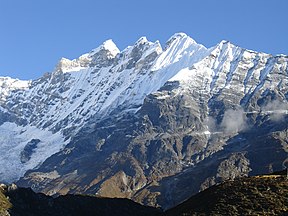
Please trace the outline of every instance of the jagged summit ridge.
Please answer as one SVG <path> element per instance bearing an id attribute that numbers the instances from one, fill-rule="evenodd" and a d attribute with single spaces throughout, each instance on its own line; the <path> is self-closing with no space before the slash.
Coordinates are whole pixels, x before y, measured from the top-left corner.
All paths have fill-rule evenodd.
<path id="1" fill-rule="evenodd" d="M 101 45 L 88 53 L 82 55 L 77 59 L 70 60 L 66 58 L 61 58 L 55 69 L 57 71 L 61 69 L 64 72 L 70 72 L 77 71 L 91 65 L 92 60 L 93 62 L 93 57 L 97 57 L 100 53 L 105 55 L 107 59 L 115 59 L 118 54 L 121 56 L 126 54 L 126 56 L 130 49 L 130 53 L 134 49 L 134 53 L 136 47 L 143 46 L 150 47 L 147 53 L 149 54 L 155 50 L 153 49 L 157 49 L 157 53 L 160 54 L 164 51 L 163 50 L 159 41 L 153 42 L 150 41 L 144 36 L 138 39 L 133 46 L 129 46 L 120 52 L 115 43 L 110 39 L 106 41 Z M 188 36 L 184 33 L 176 33 L 166 41 L 165 50 L 167 50 L 170 45 L 179 46 L 183 46 L 182 49 L 185 49 L 193 44 L 202 48 L 205 46 L 201 45 L 198 45 L 192 38 Z M 179 49 L 178 52 L 182 52 Z M 182 40 L 182 45 L 180 44 Z"/>

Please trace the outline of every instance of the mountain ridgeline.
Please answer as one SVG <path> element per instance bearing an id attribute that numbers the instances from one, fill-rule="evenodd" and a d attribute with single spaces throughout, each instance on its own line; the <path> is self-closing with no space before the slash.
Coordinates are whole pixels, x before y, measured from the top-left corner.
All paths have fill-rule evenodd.
<path id="1" fill-rule="evenodd" d="M 165 209 L 175 206 L 200 191 L 225 180 L 281 170 L 287 161 L 288 141 L 288 57 L 284 55 L 274 56 L 245 49 L 232 44 L 228 41 L 222 41 L 214 47 L 207 48 L 197 43 L 184 33 L 177 33 L 168 40 L 163 48 L 158 41 L 150 42 L 143 36 L 134 45 L 120 51 L 110 39 L 96 49 L 73 60 L 61 59 L 52 73 L 47 73 L 37 80 L 29 81 L 22 81 L 9 78 L 0 78 L 0 152 L 2 156 L 0 160 L 0 181 L 8 183 L 16 181 L 19 186 L 30 187 L 35 191 L 49 195 L 82 194 L 89 194 L 106 197 L 128 198 L 139 203 Z"/>

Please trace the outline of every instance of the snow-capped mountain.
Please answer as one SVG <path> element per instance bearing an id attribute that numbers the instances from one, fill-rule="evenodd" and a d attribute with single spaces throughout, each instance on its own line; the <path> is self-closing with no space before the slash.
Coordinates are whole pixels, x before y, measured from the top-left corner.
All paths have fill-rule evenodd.
<path id="1" fill-rule="evenodd" d="M 207 48 L 197 43 L 183 32 L 171 36 L 163 49 L 158 41 L 150 42 L 143 36 L 134 45 L 120 51 L 110 39 L 96 49 L 73 60 L 62 58 L 52 73 L 48 73 L 39 79 L 27 82 L 4 78 L 0 78 L 0 135 L 1 154 L 0 165 L 1 181 L 11 182 L 23 177 L 18 183 L 49 194 L 86 193 L 112 197 L 127 197 L 145 204 L 165 207 L 170 207 L 187 198 L 193 193 L 226 179 L 280 168 L 287 155 L 288 132 L 287 128 L 288 112 L 288 57 L 284 55 L 273 56 L 244 49 L 224 40 L 212 48 Z"/>
<path id="2" fill-rule="evenodd" d="M 64 58 L 60 60 L 52 74 L 46 74 L 38 80 L 31 81 L 21 81 L 8 78 L 1 78 L 1 95 L 3 112 L 1 114 L 5 116 L 10 115 L 19 117 L 18 123 L 2 120 L 3 133 L 3 139 L 7 141 L 10 150 L 18 154 L 12 161 L 14 165 L 5 162 L 14 174 L 8 177 L 2 174 L 2 180 L 13 181 L 23 175 L 25 171 L 34 167 L 45 159 L 59 150 L 69 142 L 64 141 L 75 135 L 93 116 L 98 121 L 110 115 L 111 112 L 136 112 L 143 103 L 145 96 L 158 89 L 170 78 L 175 74 L 175 69 L 170 71 L 169 67 L 165 67 L 165 64 L 177 62 L 178 66 L 173 65 L 174 68 L 181 67 L 182 63 L 177 60 L 184 50 L 191 55 L 197 50 L 206 51 L 204 47 L 197 44 L 190 38 L 180 33 L 172 37 L 169 41 L 171 48 L 163 52 L 159 42 L 151 43 L 144 37 L 139 39 L 133 47 L 129 47 L 120 53 L 115 44 L 110 40 L 106 41 L 99 47 L 73 61 Z M 33 138 L 43 140 L 35 134 L 40 134 L 37 129 L 45 131 L 45 136 L 50 137 L 50 132 L 57 135 L 57 144 L 54 145 L 54 141 L 49 144 L 43 141 L 44 148 L 53 149 L 49 154 L 42 154 L 31 167 L 21 163 L 19 156 L 25 145 Z M 10 134 L 19 133 L 24 130 L 26 138 L 19 138 L 22 144 L 21 148 L 15 141 L 10 141 L 7 137 L 15 138 Z M 186 54 L 185 64 L 195 61 Z M 161 54 L 161 59 L 154 60 Z M 6 142 L 2 141 L 4 146 L 6 146 Z M 7 151 L 3 146 L 3 152 Z M 185 40 L 180 40 L 182 36 Z M 13 90 L 13 94 L 8 94 Z M 32 158 L 37 156 L 33 154 Z"/>

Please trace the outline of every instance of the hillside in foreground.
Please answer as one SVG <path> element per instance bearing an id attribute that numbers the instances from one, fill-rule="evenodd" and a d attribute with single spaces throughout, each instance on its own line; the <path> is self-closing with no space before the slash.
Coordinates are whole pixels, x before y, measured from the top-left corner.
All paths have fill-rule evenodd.
<path id="1" fill-rule="evenodd" d="M 37 216 L 41 215 L 46 216 L 77 216 L 81 215 L 90 216 L 110 216 L 114 215 L 125 216 L 147 216 L 145 215 L 154 216 L 161 215 L 161 211 L 155 208 L 144 206 L 127 199 L 99 198 L 90 196 L 78 195 L 70 195 L 60 196 L 56 198 L 53 198 L 40 193 L 35 193 L 29 188 L 18 188 L 15 186 L 6 186 L 2 185 L 0 192 L 0 216 Z"/>
<path id="2" fill-rule="evenodd" d="M 135 215 L 139 216 L 144 215 L 150 216 L 157 215 L 169 216 L 206 215 L 288 215 L 288 181 L 284 172 L 271 175 L 266 175 L 260 176 L 239 178 L 232 181 L 228 181 L 210 188 L 193 196 L 183 203 L 163 213 L 158 209 L 141 205 L 127 199 L 96 198 L 96 197 L 77 195 L 67 195 L 54 198 L 41 194 L 34 193 L 31 189 L 8 186 L 1 185 L 0 190 L 0 215 L 3 216 L 9 215 L 14 216 L 27 215 L 31 216 L 36 215 L 89 215 L 99 215 L 103 216 L 118 215 L 124 216 Z"/>
<path id="3" fill-rule="evenodd" d="M 167 216 L 198 215 L 288 215 L 288 179 L 283 175 L 264 175 L 260 176 L 239 178 L 232 181 L 227 181 L 219 185 L 214 186 L 202 192 L 197 194 L 181 204 L 172 209 L 168 210 L 166 213 Z M 284 174 L 283 172 L 278 174 Z"/>

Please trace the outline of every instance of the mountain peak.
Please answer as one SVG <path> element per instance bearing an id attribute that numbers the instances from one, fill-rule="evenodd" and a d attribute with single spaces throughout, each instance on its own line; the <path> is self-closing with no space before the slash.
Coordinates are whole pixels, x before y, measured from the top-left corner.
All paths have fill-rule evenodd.
<path id="1" fill-rule="evenodd" d="M 175 34 L 171 36 L 169 40 L 173 38 L 181 38 L 188 37 L 186 33 L 180 32 L 176 33 Z"/>
<path id="2" fill-rule="evenodd" d="M 147 42 L 148 42 L 148 41 L 147 37 L 143 36 L 141 37 L 136 41 L 135 45 L 139 44 L 143 44 Z"/>
<path id="3" fill-rule="evenodd" d="M 197 46 L 201 46 L 205 47 L 203 45 L 199 44 L 193 39 L 186 34 L 184 33 L 179 32 L 181 33 L 176 33 L 168 39 L 166 43 L 165 50 L 169 48 L 172 44 L 181 44 L 185 43 L 186 45 L 190 44 L 189 45 Z"/>
<path id="4" fill-rule="evenodd" d="M 197 45 L 197 42 L 186 34 L 187 33 L 180 32 L 178 33 L 176 33 L 169 38 L 167 42 L 168 43 L 170 42 L 168 41 L 173 41 L 177 39 L 179 40 L 186 39 L 187 39 L 193 43 L 196 43 Z"/>
<path id="5" fill-rule="evenodd" d="M 97 53 L 102 50 L 103 50 L 109 53 L 111 58 L 114 58 L 119 52 L 120 54 L 120 51 L 116 45 L 112 40 L 113 39 L 108 39 L 110 40 L 107 40 L 101 45 L 95 49 L 92 50 L 89 54 L 90 57 L 94 56 Z"/>

